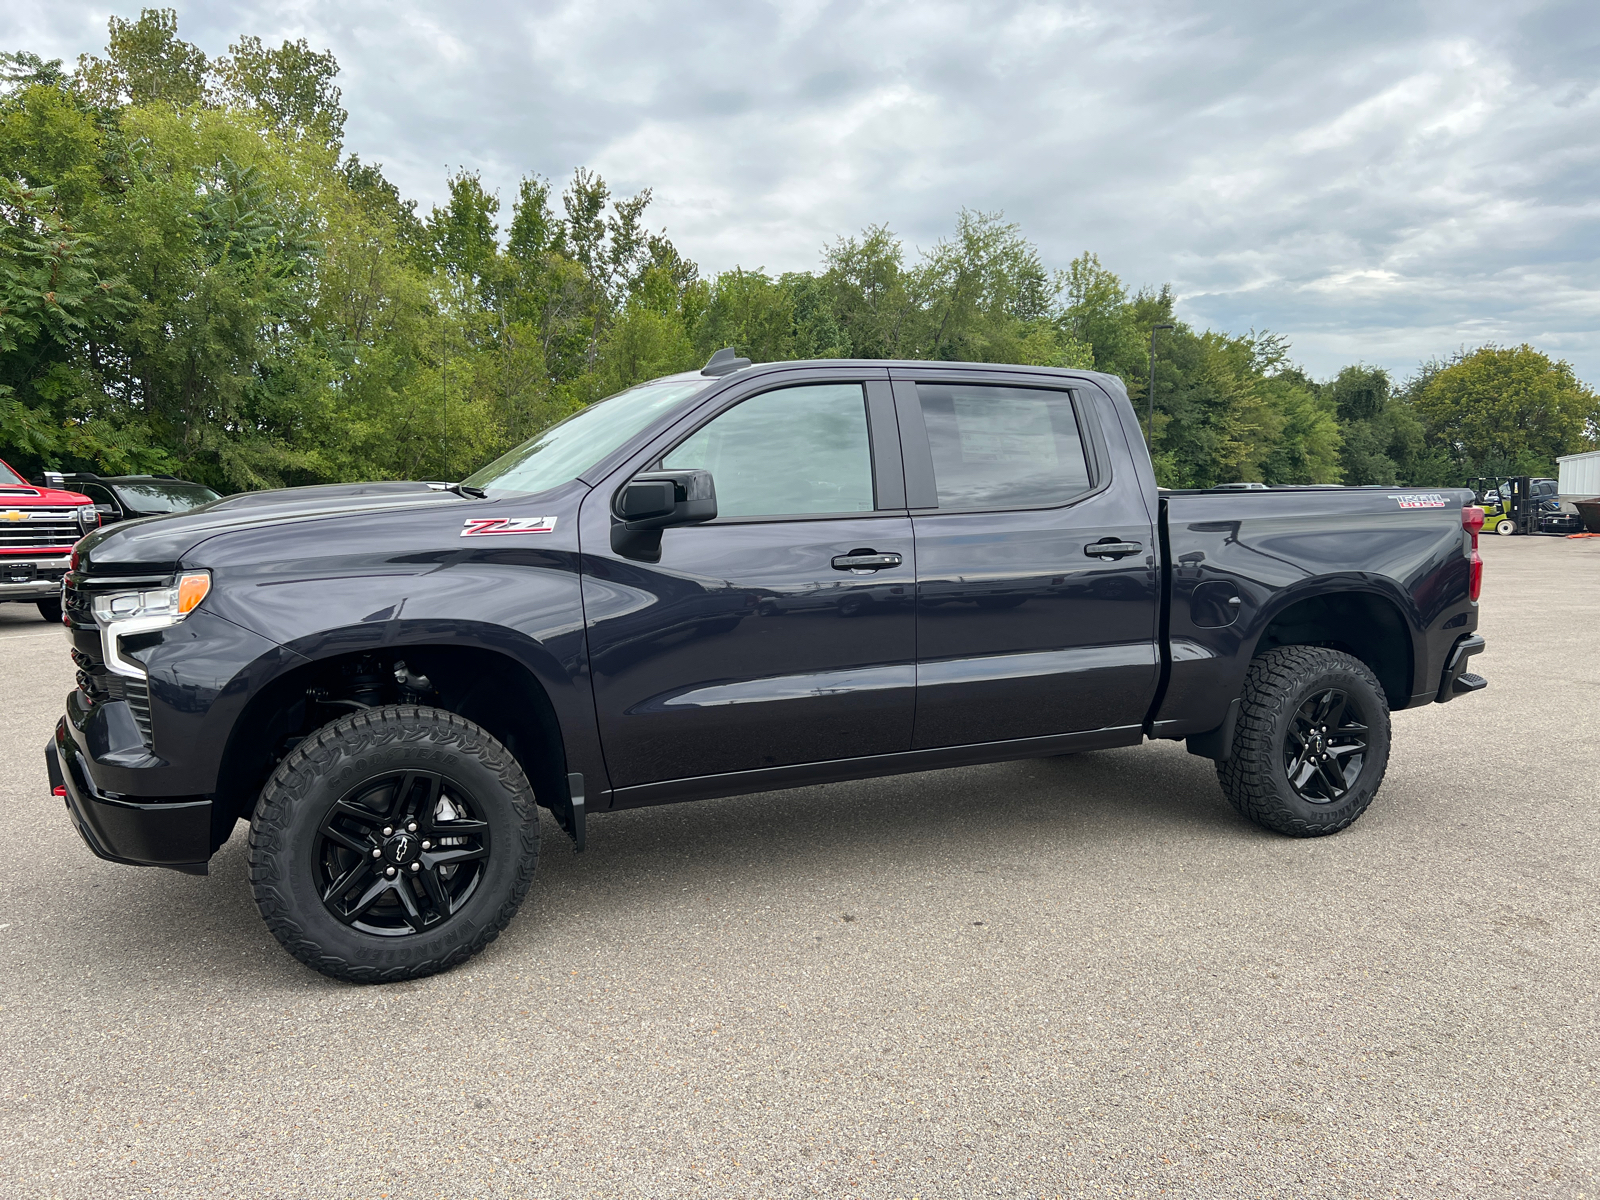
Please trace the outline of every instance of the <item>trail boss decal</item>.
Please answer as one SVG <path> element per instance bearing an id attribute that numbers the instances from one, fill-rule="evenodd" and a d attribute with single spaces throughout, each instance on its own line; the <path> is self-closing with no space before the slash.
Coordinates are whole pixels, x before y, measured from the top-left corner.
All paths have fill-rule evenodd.
<path id="1" fill-rule="evenodd" d="M 465 520 L 461 537 L 536 534 L 547 534 L 553 532 L 557 520 L 555 516 L 524 518 L 473 518 Z"/>
<path id="2" fill-rule="evenodd" d="M 1392 495 L 1387 497 L 1396 501 L 1400 509 L 1442 508 L 1447 507 L 1449 502 L 1445 497 L 1439 494 L 1419 493 Z"/>

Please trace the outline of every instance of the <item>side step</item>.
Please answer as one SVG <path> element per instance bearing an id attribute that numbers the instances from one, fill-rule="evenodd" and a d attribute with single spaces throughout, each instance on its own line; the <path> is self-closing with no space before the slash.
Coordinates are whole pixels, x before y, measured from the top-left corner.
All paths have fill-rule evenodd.
<path id="1" fill-rule="evenodd" d="M 1437 702 L 1447 702 L 1456 696 L 1480 690 L 1487 685 L 1486 679 L 1466 671 L 1469 658 L 1481 652 L 1487 647 L 1484 638 L 1476 633 L 1460 637 L 1451 652 L 1443 672 L 1436 698 Z"/>

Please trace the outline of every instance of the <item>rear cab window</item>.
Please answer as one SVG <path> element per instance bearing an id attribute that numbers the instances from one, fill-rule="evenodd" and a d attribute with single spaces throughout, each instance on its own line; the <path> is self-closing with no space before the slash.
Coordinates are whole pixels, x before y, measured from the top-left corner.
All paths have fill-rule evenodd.
<path id="1" fill-rule="evenodd" d="M 953 511 L 1055 507 L 1088 493 L 1094 487 L 1071 392 L 990 384 L 918 383 L 915 392 L 931 450 L 938 508 Z"/>

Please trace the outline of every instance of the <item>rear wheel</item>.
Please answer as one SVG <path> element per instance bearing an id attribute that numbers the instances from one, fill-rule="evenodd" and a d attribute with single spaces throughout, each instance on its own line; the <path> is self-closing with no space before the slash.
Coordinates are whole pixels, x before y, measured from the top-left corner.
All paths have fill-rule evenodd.
<path id="1" fill-rule="evenodd" d="M 1349 826 L 1371 803 L 1385 774 L 1390 744 L 1389 712 L 1383 690 L 1368 667 L 1350 655 L 1321 647 L 1291 646 L 1275 648 L 1257 656 L 1250 664 L 1230 759 L 1217 763 L 1218 779 L 1234 808 L 1263 827 L 1293 836 L 1310 837 L 1335 833 Z"/>
<path id="2" fill-rule="evenodd" d="M 37 608 L 42 618 L 49 622 L 60 623 L 62 618 L 62 606 L 59 597 L 37 600 Z"/>
<path id="3" fill-rule="evenodd" d="M 486 947 L 512 918 L 530 885 L 537 862 L 539 826 L 533 794 L 516 759 L 483 729 L 453 714 L 430 708 L 394 706 L 357 713 L 317 731 L 283 760 L 264 789 L 251 823 L 250 852 L 254 895 L 267 926 L 291 954 L 326 975 L 356 982 L 382 982 L 421 977 L 456 965 Z"/>

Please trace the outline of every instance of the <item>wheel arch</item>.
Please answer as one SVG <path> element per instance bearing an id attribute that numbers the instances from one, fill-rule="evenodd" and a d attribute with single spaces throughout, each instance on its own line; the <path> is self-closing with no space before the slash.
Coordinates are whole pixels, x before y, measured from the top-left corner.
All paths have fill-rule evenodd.
<path id="1" fill-rule="evenodd" d="M 1416 659 L 1412 621 L 1408 621 L 1403 606 L 1392 596 L 1377 588 L 1341 586 L 1283 596 L 1281 603 L 1265 616 L 1248 659 L 1278 646 L 1304 645 L 1323 646 L 1344 652 L 1364 663 L 1379 680 L 1391 709 L 1404 708 L 1411 698 Z"/>
<path id="2" fill-rule="evenodd" d="M 383 688 L 389 687 L 395 662 L 403 661 L 411 672 L 428 678 L 432 691 L 412 697 L 413 702 L 450 711 L 478 725 L 508 748 L 520 764 L 541 806 L 558 807 L 567 802 L 568 744 L 557 709 L 544 682 L 526 662 L 502 650 L 450 642 L 419 640 L 340 650 L 336 639 L 328 641 L 321 656 L 302 659 L 259 687 L 234 721 L 220 763 L 215 794 L 213 841 L 218 846 L 237 819 L 250 817 L 261 790 L 285 750 L 285 745 L 306 722 L 309 691 L 320 688 L 338 690 L 340 681 L 348 682 L 352 672 L 375 667 Z M 339 706 L 347 715 L 351 706 Z"/>

